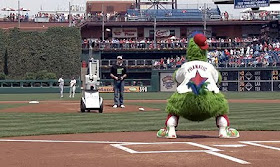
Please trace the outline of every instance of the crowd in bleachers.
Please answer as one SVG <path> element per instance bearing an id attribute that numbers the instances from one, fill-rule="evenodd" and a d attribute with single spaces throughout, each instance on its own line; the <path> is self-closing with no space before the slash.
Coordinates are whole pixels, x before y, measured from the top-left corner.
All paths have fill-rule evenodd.
<path id="1" fill-rule="evenodd" d="M 186 62 L 185 56 L 176 56 L 175 58 L 171 57 L 165 58 L 167 57 L 162 58 L 159 60 L 153 60 L 153 68 L 158 69 L 172 69 L 181 67 L 182 64 Z"/>
<path id="2" fill-rule="evenodd" d="M 173 37 L 157 39 L 156 45 L 153 39 L 146 38 L 142 39 L 107 39 L 103 41 L 99 39 L 84 39 L 82 42 L 82 47 L 88 49 L 88 48 L 93 49 L 114 49 L 116 50 L 121 49 L 119 50 L 126 49 L 185 49 L 187 46 L 188 40 L 185 38 L 179 38 L 172 36 Z M 213 49 L 217 48 L 246 47 L 254 42 L 258 42 L 258 38 L 254 37 L 253 38 L 249 37 L 250 38 L 232 38 L 234 39 L 229 38 L 225 39 L 221 38 L 209 38 L 207 41 L 211 48 Z"/>
<path id="3" fill-rule="evenodd" d="M 279 11 L 263 11 L 257 12 L 250 11 L 243 13 L 241 16 L 240 20 L 278 20 L 280 19 L 280 15 Z"/>
<path id="4" fill-rule="evenodd" d="M 43 18 L 45 19 L 44 22 L 69 22 L 69 15 L 67 14 L 61 13 L 57 13 L 53 14 L 45 12 L 38 12 L 38 13 L 32 16 L 28 16 L 30 15 L 27 13 L 23 15 L 20 15 L 20 21 L 23 22 L 41 22 L 39 21 L 35 20 L 39 18 Z M 74 25 L 78 23 L 82 22 L 86 19 L 85 18 L 84 14 L 71 14 L 71 20 Z M 17 22 L 18 20 L 18 14 L 16 13 L 11 13 L 3 19 L 6 21 Z"/>
<path id="5" fill-rule="evenodd" d="M 236 47 L 236 43 L 226 43 L 231 47 L 224 49 L 211 49 L 207 54 L 208 62 L 212 64 L 217 67 L 261 67 L 276 66 L 280 66 L 280 41 L 278 40 L 269 43 L 267 42 L 260 42 L 256 39 L 255 43 L 249 43 L 246 47 L 242 46 Z M 155 60 L 154 67 L 158 69 L 164 69 L 177 68 L 187 60 L 179 60 L 177 56 L 174 60 L 171 56 L 167 58 L 163 58 L 159 61 Z"/>
<path id="6" fill-rule="evenodd" d="M 260 41 L 256 36 L 252 38 L 243 38 L 223 39 L 209 38 L 208 43 L 210 47 L 207 53 L 208 62 L 212 64 L 217 67 L 261 67 L 276 66 L 280 66 L 280 40 L 274 40 L 270 42 L 264 42 Z M 154 47 L 153 41 L 137 40 L 121 40 L 124 42 L 119 42 L 113 40 L 105 42 L 105 46 L 111 49 L 149 49 Z M 152 64 L 153 68 L 158 69 L 172 69 L 180 67 L 186 61 L 184 56 L 171 56 L 169 57 L 163 57 L 158 60 L 153 60 Z M 182 39 L 168 40 L 158 41 L 156 49 L 186 49 L 188 41 L 183 38 Z M 88 42 L 82 43 L 88 47 L 93 48 L 95 47 L 99 48 L 102 44 L 97 41 L 93 42 Z"/>
<path id="7" fill-rule="evenodd" d="M 280 41 L 276 40 L 269 42 L 261 42 L 258 38 L 254 37 L 252 38 L 245 38 L 221 39 L 209 38 L 208 43 L 210 47 L 208 53 L 207 52 L 208 62 L 209 62 L 217 67 L 259 67 L 276 66 L 280 66 Z M 152 40 L 112 40 L 110 41 L 108 40 L 103 43 L 99 41 L 84 41 L 83 44 L 84 47 L 95 48 L 95 47 L 100 48 L 101 46 L 108 49 L 174 49 L 186 49 L 188 41 L 184 38 L 180 39 L 173 39 L 159 40 L 156 45 L 156 48 L 154 48 L 154 44 Z M 177 68 L 181 66 L 185 61 L 184 56 L 177 56 L 175 57 L 164 57 L 159 60 L 153 60 L 153 67 L 157 69 L 164 69 Z"/>
<path id="8" fill-rule="evenodd" d="M 104 18 L 104 21 L 153 21 L 156 16 L 158 21 L 203 21 L 204 17 L 204 11 L 203 7 L 196 6 L 191 9 L 150 9 L 146 10 L 138 9 L 127 9 L 126 13 L 120 13 L 116 11 L 104 13 L 100 12 L 95 12 L 83 13 L 76 14 L 72 13 L 72 19 L 74 23 L 77 23 L 88 20 L 89 21 L 102 21 Z M 280 20 L 280 11 L 261 11 L 256 13 L 256 11 L 249 11 L 241 14 L 240 20 Z M 39 12 L 38 14 L 28 16 L 28 13 L 20 15 L 21 21 L 34 21 L 35 18 L 48 17 L 50 22 L 68 22 L 67 13 L 57 11 L 57 12 L 52 14 Z M 211 8 L 207 8 L 206 19 L 209 20 L 237 20 L 237 18 L 230 17 L 230 15 L 227 11 L 221 12 L 218 7 L 213 7 Z M 16 12 L 12 12 L 5 16 L 4 19 L 6 21 L 18 21 Z"/>
<path id="9" fill-rule="evenodd" d="M 275 40 L 277 41 L 269 42 L 258 42 L 250 44 L 245 47 L 233 48 L 229 49 L 217 50 L 218 49 L 208 52 L 208 61 L 218 67 L 260 67 L 275 66 L 279 66 L 280 61 L 279 56 L 280 58 L 280 40 Z"/>
<path id="10" fill-rule="evenodd" d="M 85 18 L 84 14 L 71 14 L 71 18 L 69 18 L 69 14 L 65 15 L 67 14 L 61 13 L 57 13 L 53 14 L 47 13 L 37 12 L 39 13 L 35 15 L 35 18 L 48 18 L 49 20 L 49 22 L 69 22 L 69 19 L 71 19 L 72 23 L 75 24 L 79 23 L 85 20 Z"/>
<path id="11" fill-rule="evenodd" d="M 15 21 L 19 21 L 18 20 L 19 17 L 21 22 L 26 22 L 30 21 L 30 18 L 28 13 L 24 14 L 21 14 L 18 18 L 18 14 L 16 13 L 11 13 L 4 19 L 7 21 L 13 21 L 11 22 Z"/>

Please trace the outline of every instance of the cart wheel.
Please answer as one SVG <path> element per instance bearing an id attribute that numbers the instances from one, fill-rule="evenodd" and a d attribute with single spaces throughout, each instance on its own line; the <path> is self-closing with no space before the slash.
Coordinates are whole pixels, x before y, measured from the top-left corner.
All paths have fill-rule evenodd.
<path id="1" fill-rule="evenodd" d="M 99 109 L 99 113 L 103 113 L 103 103 L 102 101 L 100 108 Z"/>
<path id="2" fill-rule="evenodd" d="M 80 107 L 81 112 L 85 112 L 85 104 L 84 104 L 82 99 L 81 98 Z"/>

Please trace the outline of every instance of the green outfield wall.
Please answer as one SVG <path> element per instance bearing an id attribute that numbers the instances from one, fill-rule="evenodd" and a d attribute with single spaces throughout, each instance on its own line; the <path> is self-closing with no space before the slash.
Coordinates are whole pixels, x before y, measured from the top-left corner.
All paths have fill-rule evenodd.
<path id="1" fill-rule="evenodd" d="M 60 91 L 57 80 L 0 80 L 0 94 L 8 94 L 13 93 L 17 94 L 22 93 L 59 93 Z M 70 89 L 69 84 L 70 84 L 70 80 L 65 79 L 64 81 L 65 83 L 64 89 L 64 93 L 69 93 Z M 77 80 L 76 92 L 78 93 L 81 92 L 81 80 Z"/>

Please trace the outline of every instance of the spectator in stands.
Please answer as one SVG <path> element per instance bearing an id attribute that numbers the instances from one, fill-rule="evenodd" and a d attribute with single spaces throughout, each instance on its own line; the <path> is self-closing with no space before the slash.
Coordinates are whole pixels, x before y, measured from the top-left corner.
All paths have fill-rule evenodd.
<path id="1" fill-rule="evenodd" d="M 124 105 L 123 97 L 124 89 L 124 78 L 128 77 L 127 76 L 126 72 L 126 68 L 123 63 L 123 59 L 122 56 L 117 56 L 117 63 L 111 67 L 111 72 L 110 76 L 114 79 L 114 103 L 113 108 L 117 108 L 119 105 L 122 108 L 126 107 Z"/>
<path id="2" fill-rule="evenodd" d="M 229 15 L 227 11 L 225 11 L 224 14 L 224 19 L 228 21 L 229 17 Z"/>

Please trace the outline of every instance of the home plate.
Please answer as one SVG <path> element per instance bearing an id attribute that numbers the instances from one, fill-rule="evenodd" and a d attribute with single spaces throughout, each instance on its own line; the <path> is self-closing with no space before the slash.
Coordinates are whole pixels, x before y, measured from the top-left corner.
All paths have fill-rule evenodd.
<path id="1" fill-rule="evenodd" d="M 233 144 L 231 145 L 214 145 L 212 146 L 223 147 L 245 147 L 247 145 L 237 144 Z"/>
<path id="2" fill-rule="evenodd" d="M 38 101 L 29 101 L 29 104 L 38 104 L 40 102 Z"/>

